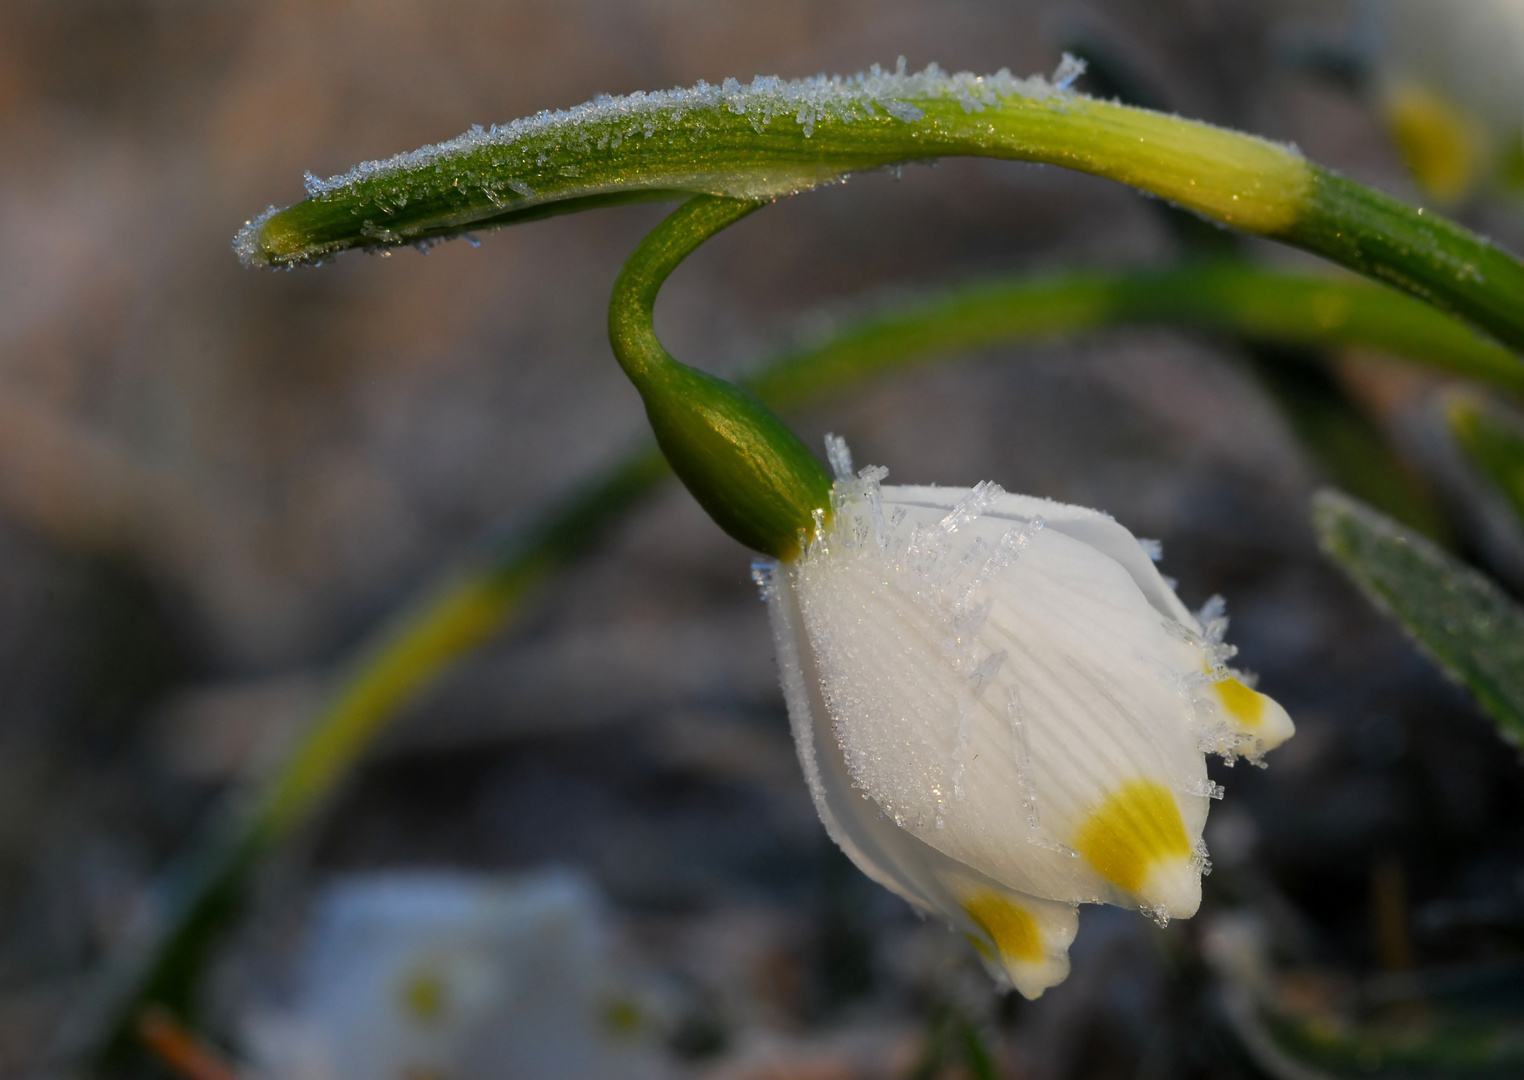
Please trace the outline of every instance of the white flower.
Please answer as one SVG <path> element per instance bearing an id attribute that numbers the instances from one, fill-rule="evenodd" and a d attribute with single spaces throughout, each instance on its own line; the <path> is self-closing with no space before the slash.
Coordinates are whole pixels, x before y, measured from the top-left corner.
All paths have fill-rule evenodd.
<path id="1" fill-rule="evenodd" d="M 297 993 L 286 1009 L 251 1011 L 243 1023 L 246 1045 L 264 1075 L 289 1080 L 415 1080 L 425 1077 L 477 1080 L 502 1077 L 531 1077 L 543 1080 L 642 1080 L 662 1073 L 654 1047 L 609 1025 L 610 1007 L 619 1001 L 611 978 L 605 914 L 593 886 L 577 876 L 554 871 L 511 877 L 416 871 L 355 875 L 334 883 L 321 895 L 297 979 Z"/>
<path id="2" fill-rule="evenodd" d="M 1293 733 L 1290 718 L 1223 663 L 1232 655 L 1218 601 L 1200 622 L 1183 606 L 1135 537 L 1104 513 L 1005 492 L 989 482 L 972 489 L 878 486 L 886 470 L 869 467 L 854 477 L 844 443 L 827 437 L 836 473 L 831 521 L 821 520 L 797 561 L 758 563 L 797 748 L 818 811 L 833 839 L 869 877 L 968 935 L 994 975 L 1031 998 L 1064 979 L 1080 901 L 1138 905 L 1161 920 L 1195 913 L 1206 856 L 1201 836 L 1210 798 L 1222 793 L 1206 776 L 1204 752 L 1258 759 Z"/>

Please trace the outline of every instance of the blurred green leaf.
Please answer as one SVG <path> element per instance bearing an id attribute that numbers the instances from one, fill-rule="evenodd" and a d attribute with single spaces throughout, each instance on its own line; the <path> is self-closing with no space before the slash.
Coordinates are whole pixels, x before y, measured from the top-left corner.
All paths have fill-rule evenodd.
<path id="1" fill-rule="evenodd" d="M 1192 329 L 1279 344 L 1373 349 L 1445 373 L 1479 380 L 1524 394 L 1524 365 L 1519 356 L 1429 306 L 1381 286 L 1345 277 L 1277 271 L 1234 260 L 1114 272 L 1084 271 L 1037 276 L 1026 274 L 992 277 L 897 299 L 891 305 L 846 319 L 823 338 L 787 352 L 756 369 L 745 384 L 772 406 L 781 407 L 873 377 L 998 343 L 1043 340 L 1123 326 L 1150 325 Z"/>
<path id="2" fill-rule="evenodd" d="M 1520 522 L 1524 524 L 1524 424 L 1517 418 L 1473 395 L 1454 394 L 1446 405 L 1447 420 L 1453 436 L 1473 467 L 1486 478 L 1503 498 Z"/>
<path id="3" fill-rule="evenodd" d="M 1300 1066 L 1310 1067 L 1327 1077 L 1388 1077 L 1406 1080 L 1503 1080 L 1524 1075 L 1524 1033 L 1516 1019 L 1488 1020 L 1424 1012 L 1419 1006 L 1380 1021 L 1352 1025 L 1339 1018 L 1269 1014 L 1264 1017 L 1266 1031 L 1278 1048 Z"/>
<path id="4" fill-rule="evenodd" d="M 974 1080 L 998 1080 L 994 1060 L 978 1025 L 953 1004 L 944 1003 L 933 1007 L 927 1017 L 919 1059 L 906 1075 L 905 1080 L 937 1080 L 962 1066 L 960 1073 Z"/>
<path id="5" fill-rule="evenodd" d="M 1352 398 L 1317 351 L 1298 346 L 1250 340 L 1244 346 L 1259 380 L 1279 405 L 1287 421 L 1316 462 L 1328 482 L 1448 547 L 1453 535 L 1446 516 L 1427 483 L 1395 453 L 1380 425 Z"/>
<path id="6" fill-rule="evenodd" d="M 1325 489 L 1313 498 L 1312 524 L 1324 549 L 1380 609 L 1387 611 L 1446 673 L 1462 684 L 1497 723 L 1502 736 L 1515 745 L 1524 745 L 1524 611 L 1491 580 L 1464 564 L 1429 541 L 1365 505 L 1341 493 Z"/>
<path id="7" fill-rule="evenodd" d="M 1493 961 L 1356 980 L 1331 974 L 1326 970 L 1275 973 L 1261 956 L 1253 972 L 1217 963 L 1225 1015 L 1256 1064 L 1275 1080 L 1329 1080 L 1372 1077 L 1411 1080 L 1500 1080 L 1524 1075 L 1524 1026 L 1520 1012 L 1520 969 L 1517 963 Z"/>

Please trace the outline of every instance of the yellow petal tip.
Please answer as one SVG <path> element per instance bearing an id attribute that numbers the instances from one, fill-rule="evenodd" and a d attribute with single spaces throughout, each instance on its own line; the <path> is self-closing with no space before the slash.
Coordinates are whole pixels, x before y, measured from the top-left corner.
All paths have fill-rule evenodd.
<path id="1" fill-rule="evenodd" d="M 1073 939 L 1077 924 L 1073 906 L 1030 898 L 1030 904 L 1023 904 L 1008 894 L 985 888 L 975 890 L 960 906 L 979 932 L 965 934 L 993 976 L 1012 986 L 1027 999 L 1036 999 L 1048 988 L 1063 981 L 1069 973 L 1068 948 Z"/>
<path id="2" fill-rule="evenodd" d="M 1040 929 L 1033 915 L 1015 902 L 993 892 L 978 893 L 963 903 L 963 910 L 985 933 L 1003 958 L 1029 962 L 1040 960 L 1045 954 Z M 989 946 L 977 938 L 972 938 L 982 955 L 989 959 Z"/>
<path id="3" fill-rule="evenodd" d="M 1192 859 L 1192 847 L 1178 806 L 1168 787 L 1151 780 L 1134 780 L 1123 785 L 1103 800 L 1087 817 L 1078 832 L 1074 846 L 1100 876 L 1153 909 L 1171 917 L 1189 917 L 1200 904 L 1199 876 Z"/>
<path id="4" fill-rule="evenodd" d="M 1210 688 L 1215 697 L 1221 712 L 1230 724 L 1252 738 L 1251 756 L 1256 757 L 1286 741 L 1295 733 L 1295 727 L 1288 714 L 1274 699 L 1251 688 L 1237 678 L 1229 677 L 1211 684 Z"/>

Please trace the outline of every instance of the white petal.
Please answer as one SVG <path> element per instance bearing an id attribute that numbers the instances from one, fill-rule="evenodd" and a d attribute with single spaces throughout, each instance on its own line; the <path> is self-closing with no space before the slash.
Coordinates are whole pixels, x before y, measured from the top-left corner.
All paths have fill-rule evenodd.
<path id="1" fill-rule="evenodd" d="M 1199 620 L 1184 607 L 1132 534 L 1103 513 L 1006 493 L 990 483 L 971 489 L 877 487 L 882 469 L 837 480 L 830 523 L 822 523 L 799 560 L 763 573 L 796 744 L 817 808 L 832 837 L 870 877 L 971 937 L 993 972 L 1031 997 L 1065 977 L 1077 902 L 1102 901 L 1141 906 L 1160 916 L 1190 916 L 1199 906 L 1208 795 L 1221 793 L 1206 777 L 1203 749 L 1256 756 L 1291 734 L 1291 723 L 1277 704 L 1249 689 L 1224 663 L 1233 653 L 1221 640 L 1227 622 L 1214 604 Z"/>
<path id="2" fill-rule="evenodd" d="M 1045 522 L 1045 527 L 1075 538 L 1108 555 L 1126 570 L 1150 603 L 1160 612 L 1196 632 L 1201 631 L 1196 618 L 1178 598 L 1133 534 L 1109 515 L 1100 511 L 1037 497 L 1005 492 L 982 512 L 984 517 L 1021 523 L 1039 519 Z M 921 506 L 949 511 L 968 493 L 970 489 L 920 485 L 886 488 L 896 505 Z"/>
<path id="3" fill-rule="evenodd" d="M 1064 902 L 1095 900 L 1140 903 L 1169 915 L 1189 915 L 1200 901 L 1195 865 L 1208 789 L 1188 680 L 1202 678 L 1206 663 L 1201 649 L 1143 593 L 1129 566 L 1020 510 L 1054 510 L 1067 526 L 1100 535 L 1119 529 L 1146 582 L 1158 577 L 1131 535 L 1098 514 L 1008 496 L 988 502 L 978 516 L 947 508 L 949 491 L 887 488 L 882 493 L 884 513 L 906 510 L 885 553 L 874 543 L 851 546 L 842 533 L 830 554 L 821 548 L 789 568 L 836 736 L 840 739 L 851 779 L 902 827 L 945 854 L 1020 892 Z M 1177 823 L 1163 834 L 1115 827 L 1143 810 L 1173 813 Z M 1143 785 L 1160 797 L 1116 800 Z"/>
<path id="4" fill-rule="evenodd" d="M 853 787 L 838 740 L 832 736 L 811 649 L 801 649 L 802 625 L 793 589 L 776 587 L 778 567 L 774 564 L 758 567 L 773 626 L 779 667 L 798 753 L 815 806 L 830 836 L 868 877 L 906 900 L 923 913 L 940 916 L 970 939 L 994 978 L 1032 999 L 1065 979 L 1069 970 L 1067 951 L 1078 927 L 1074 905 L 1052 901 L 1014 891 L 945 855 L 893 823 L 869 796 Z"/>

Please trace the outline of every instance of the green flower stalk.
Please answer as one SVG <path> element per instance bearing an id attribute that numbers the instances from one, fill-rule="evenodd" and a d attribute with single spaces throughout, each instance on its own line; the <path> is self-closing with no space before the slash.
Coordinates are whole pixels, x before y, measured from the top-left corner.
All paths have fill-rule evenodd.
<path id="1" fill-rule="evenodd" d="M 776 415 L 746 390 L 678 362 L 667 353 L 655 336 L 652 319 L 656 294 L 673 269 L 705 239 L 764 205 L 758 202 L 700 196 L 678 209 L 644 240 L 625 265 L 615 284 L 609 314 L 610 339 L 617 359 L 642 396 L 654 435 L 670 465 L 711 518 L 734 538 L 754 550 L 785 559 L 799 554 L 803 532 L 828 508 L 831 482 L 821 465 Z"/>

